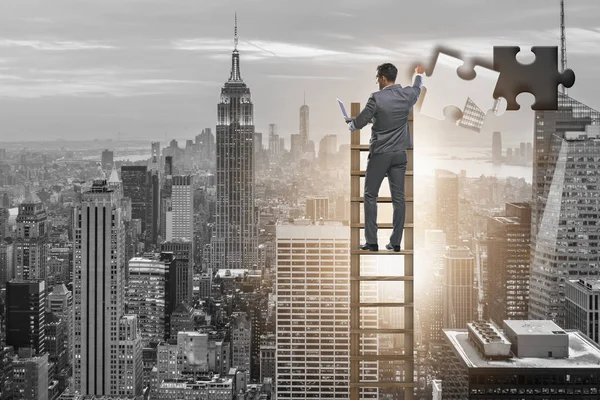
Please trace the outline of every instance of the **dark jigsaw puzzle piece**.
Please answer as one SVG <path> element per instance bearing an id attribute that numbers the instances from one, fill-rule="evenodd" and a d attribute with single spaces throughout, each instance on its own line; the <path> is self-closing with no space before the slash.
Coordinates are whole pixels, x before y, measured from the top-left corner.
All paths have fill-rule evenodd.
<path id="1" fill-rule="evenodd" d="M 558 110 L 558 85 L 561 84 L 568 88 L 573 86 L 575 82 L 575 74 L 571 69 L 567 69 L 562 73 L 558 71 L 558 46 L 535 46 L 530 49 L 537 56 L 533 63 L 525 65 L 518 62 L 516 56 L 521 47 L 513 46 L 493 46 L 493 68 L 500 73 L 494 93 L 494 98 L 503 97 L 507 102 L 507 110 L 519 110 L 520 106 L 516 101 L 516 96 L 523 92 L 529 92 L 535 96 L 536 102 L 530 107 L 534 110 Z"/>

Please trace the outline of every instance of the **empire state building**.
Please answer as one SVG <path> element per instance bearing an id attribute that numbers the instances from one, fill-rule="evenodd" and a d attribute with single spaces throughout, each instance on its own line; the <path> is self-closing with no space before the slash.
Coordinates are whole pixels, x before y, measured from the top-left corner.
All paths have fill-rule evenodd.
<path id="1" fill-rule="evenodd" d="M 212 268 L 251 268 L 257 261 L 258 249 L 258 212 L 255 206 L 255 178 L 253 105 L 251 101 L 251 92 L 241 78 L 239 53 L 237 49 L 238 38 L 237 33 L 237 17 L 236 15 L 234 42 L 231 71 L 229 79 L 223 86 L 218 107 L 218 122 L 216 128 L 216 156 L 217 178 L 216 224 L 211 255 Z"/>

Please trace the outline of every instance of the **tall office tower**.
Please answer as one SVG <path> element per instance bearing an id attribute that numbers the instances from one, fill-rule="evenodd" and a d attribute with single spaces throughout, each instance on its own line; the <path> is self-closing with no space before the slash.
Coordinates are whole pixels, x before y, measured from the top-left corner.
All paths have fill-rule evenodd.
<path id="1" fill-rule="evenodd" d="M 13 262 L 14 258 L 14 244 L 11 238 L 7 238 L 3 239 L 0 239 L 0 279 L 2 279 L 0 282 L 0 288 L 4 288 L 7 282 L 14 278 L 14 266 Z"/>
<path id="2" fill-rule="evenodd" d="M 595 342 L 600 344 L 600 336 L 599 309 L 598 299 L 600 296 L 600 279 L 596 278 L 592 279 L 582 279 L 566 280 L 565 293 L 565 329 L 577 329 Z"/>
<path id="3" fill-rule="evenodd" d="M 325 220 L 329 219 L 329 197 L 322 197 L 312 196 L 306 198 L 306 218 L 313 221 L 319 221 L 321 218 Z"/>
<path id="4" fill-rule="evenodd" d="M 299 225 L 295 224 L 281 224 L 276 226 L 276 322 L 277 370 L 276 377 L 277 399 L 349 398 L 349 278 L 350 228 L 339 223 L 327 223 L 323 225 Z M 297 370 L 306 371 L 299 374 Z"/>
<path id="5" fill-rule="evenodd" d="M 0 206 L 0 241 L 9 236 L 9 223 L 10 213 L 8 209 L 8 208 L 3 207 L 1 203 Z"/>
<path id="6" fill-rule="evenodd" d="M 459 196 L 458 175 L 450 171 L 437 169 L 435 172 L 436 190 L 436 205 L 437 227 L 446 233 L 446 241 L 448 245 L 457 245 L 459 241 L 458 227 L 459 217 Z"/>
<path id="7" fill-rule="evenodd" d="M 12 362 L 13 371 L 13 375 L 15 391 L 15 398 L 29 400 L 48 400 L 48 354 L 45 354 L 32 357 L 20 357 Z"/>
<path id="8" fill-rule="evenodd" d="M 185 375 L 191 375 L 208 372 L 209 368 L 208 356 L 209 342 L 208 334 L 196 332 L 180 332 L 177 336 L 177 373 Z"/>
<path id="9" fill-rule="evenodd" d="M 104 150 L 101 155 L 101 165 L 103 170 L 105 171 L 109 171 L 113 169 L 114 161 L 114 155 L 113 151 L 108 150 Z"/>
<path id="10" fill-rule="evenodd" d="M 106 180 L 97 179 L 89 186 L 83 188 L 80 201 L 73 210 L 74 233 L 73 281 L 74 325 L 74 389 L 85 395 L 118 395 L 120 390 L 119 361 L 119 322 L 124 313 L 124 298 L 125 266 L 124 254 L 125 230 L 119 194 L 110 189 Z"/>
<path id="11" fill-rule="evenodd" d="M 147 204 L 146 215 L 148 231 L 147 241 L 152 244 L 158 244 L 158 237 L 160 233 L 160 216 L 161 212 L 160 203 L 161 198 L 160 195 L 160 176 L 158 172 L 154 171 L 148 171 L 148 186 L 149 184 L 147 195 L 148 196 L 146 204 Z"/>
<path id="12" fill-rule="evenodd" d="M 281 155 L 282 154 L 285 153 L 286 150 L 285 145 L 285 138 L 280 137 L 279 151 Z"/>
<path id="13" fill-rule="evenodd" d="M 45 312 L 46 332 L 46 347 L 50 362 L 54 364 L 54 374 L 58 374 L 65 369 L 68 363 L 68 348 L 68 327 L 66 321 L 57 314 L 50 312 Z"/>
<path id="14" fill-rule="evenodd" d="M 196 136 L 196 143 L 200 151 L 200 156 L 204 159 L 212 161 L 214 160 L 215 145 L 215 137 L 212 132 L 211 128 L 204 128 L 200 134 Z"/>
<path id="15" fill-rule="evenodd" d="M 121 166 L 121 176 L 123 191 L 123 196 L 127 197 L 131 199 L 132 219 L 140 219 L 142 224 L 142 232 L 146 231 L 147 227 L 147 218 L 148 186 L 148 166 Z"/>
<path id="16" fill-rule="evenodd" d="M 466 329 L 444 330 L 446 345 L 444 352 L 442 380 L 443 399 L 472 400 L 486 398 L 517 400 L 540 397 L 551 399 L 552 397 L 577 400 L 598 398 L 598 384 L 591 378 L 600 375 L 600 350 L 597 345 L 580 332 L 572 330 L 563 331 L 560 327 L 548 320 L 505 320 L 503 324 L 503 332 L 490 323 L 480 322 L 469 324 Z"/>
<path id="17" fill-rule="evenodd" d="M 173 176 L 172 181 L 171 203 L 172 213 L 172 240 L 189 240 L 193 242 L 193 177 L 189 175 L 187 176 Z"/>
<path id="18" fill-rule="evenodd" d="M 160 341 L 165 339 L 165 321 L 167 314 L 166 306 L 167 298 L 167 282 L 169 271 L 169 266 L 164 263 L 160 258 L 151 259 L 139 257 L 135 257 L 129 261 L 129 271 L 128 286 L 126 298 L 127 302 L 127 313 L 138 315 L 138 324 L 143 345 L 147 345 L 152 341 Z"/>
<path id="19" fill-rule="evenodd" d="M 534 170 L 534 187 L 535 193 L 532 211 L 532 232 L 530 293 L 529 316 L 534 319 L 550 319 L 562 326 L 564 322 L 564 294 L 565 280 L 585 276 L 598 276 L 600 258 L 596 249 L 600 242 L 597 223 L 600 207 L 596 200 L 590 197 L 596 188 L 595 183 L 600 175 L 600 142 L 597 138 L 600 134 L 600 126 L 590 126 L 583 132 L 565 132 L 547 139 L 552 142 L 552 147 L 540 149 L 536 146 L 536 160 Z M 579 118 L 572 121 L 571 129 L 577 128 L 583 115 L 590 115 L 590 110 L 583 107 L 574 107 L 573 113 Z M 548 125 L 564 126 L 570 119 L 548 120 Z M 539 173 L 540 168 L 544 169 L 548 175 L 543 181 Z M 560 96 L 562 110 L 566 111 L 565 98 Z M 546 125 L 538 125 L 538 130 L 546 129 Z M 595 117 L 600 119 L 600 114 L 596 113 Z"/>
<path id="20" fill-rule="evenodd" d="M 304 151 L 309 140 L 309 107 L 306 103 L 304 98 L 304 104 L 300 108 L 299 113 L 300 111 L 299 128 L 299 133 L 302 139 L 303 151 Z"/>
<path id="21" fill-rule="evenodd" d="M 303 137 L 299 134 L 292 134 L 291 137 L 291 150 L 292 158 L 295 160 L 300 160 L 300 159 L 303 154 L 304 147 L 303 142 Z"/>
<path id="22" fill-rule="evenodd" d="M 213 239 L 212 263 L 213 268 L 250 268 L 257 262 L 258 250 L 258 210 L 255 204 L 255 195 L 254 134 L 253 107 L 250 90 L 243 81 L 240 72 L 240 59 L 237 47 L 237 19 L 236 17 L 234 47 L 230 77 L 221 90 L 221 100 L 218 106 L 218 124 L 216 128 L 217 173 L 216 230 Z"/>
<path id="23" fill-rule="evenodd" d="M 488 287 L 486 300 L 489 318 L 499 325 L 505 320 L 521 320 L 528 319 L 529 283 L 531 212 L 530 205 L 523 203 L 507 203 L 504 215 L 488 218 L 487 237 L 488 259 Z"/>
<path id="24" fill-rule="evenodd" d="M 160 142 L 151 142 L 151 155 L 149 165 L 149 169 L 150 171 L 158 173 L 159 177 L 163 174 L 163 165 L 161 157 Z"/>
<path id="25" fill-rule="evenodd" d="M 51 292 L 47 294 L 46 311 L 53 313 L 60 317 L 65 322 L 66 328 L 66 338 L 67 364 L 72 366 L 73 356 L 73 330 L 74 326 L 73 315 L 73 300 L 71 291 L 68 290 L 64 284 L 58 284 L 53 287 Z"/>
<path id="26" fill-rule="evenodd" d="M 502 137 L 501 132 L 493 132 L 492 141 L 492 162 L 495 166 L 496 165 L 502 164 L 502 156 L 503 152 L 502 147 Z"/>
<path id="27" fill-rule="evenodd" d="M 318 156 L 319 160 L 319 164 L 321 168 L 330 168 L 335 167 L 336 163 L 337 145 L 337 135 L 333 134 L 329 134 L 324 136 L 319 143 L 319 152 Z"/>
<path id="28" fill-rule="evenodd" d="M 23 348 L 32 348 L 33 354 L 40 355 L 46 352 L 46 330 L 45 313 L 46 291 L 45 282 L 42 280 L 25 282 L 13 280 L 7 283 L 6 294 L 6 344 L 13 347 L 16 351 Z"/>
<path id="29" fill-rule="evenodd" d="M 250 376 L 251 374 L 251 352 L 252 330 L 251 324 L 247 314 L 245 313 L 235 313 L 232 318 L 233 319 L 231 327 L 232 361 L 232 367 L 247 371 Z"/>
<path id="30" fill-rule="evenodd" d="M 460 329 L 468 323 L 473 321 L 477 308 L 477 302 L 476 291 L 474 285 L 474 258 L 469 249 L 463 246 L 448 246 L 444 259 L 445 263 L 443 293 L 444 299 L 443 303 L 444 307 L 444 328 L 456 329 Z"/>
<path id="31" fill-rule="evenodd" d="M 163 241 L 168 241 L 172 240 L 173 234 L 172 227 L 173 229 L 172 195 L 172 179 L 173 177 L 172 172 L 173 170 L 172 157 L 168 155 L 165 159 L 164 171 L 161 192 L 160 209 L 161 207 L 160 224 L 161 222 L 160 236 Z"/>
<path id="32" fill-rule="evenodd" d="M 186 241 L 174 241 L 172 242 L 163 242 L 160 247 L 161 251 L 161 257 L 162 261 L 169 264 L 169 294 L 171 309 L 169 312 L 183 302 L 188 304 L 192 304 L 193 288 L 193 265 L 190 261 L 192 254 L 192 242 Z"/>
<path id="33" fill-rule="evenodd" d="M 140 337 L 136 315 L 127 314 L 120 317 L 118 331 L 118 351 L 114 352 L 118 354 L 118 366 L 117 370 L 118 378 L 118 387 L 116 388 L 120 395 L 133 396 L 138 396 L 142 395 L 142 377 L 142 342 Z"/>
<path id="34" fill-rule="evenodd" d="M 263 150 L 262 137 L 262 132 L 254 132 L 254 150 L 255 154 L 259 154 Z"/>
<path id="35" fill-rule="evenodd" d="M 279 136 L 277 132 L 277 125 L 275 124 L 269 124 L 269 155 L 273 157 L 276 157 L 280 155 L 280 143 Z"/>
<path id="36" fill-rule="evenodd" d="M 14 248 L 15 254 L 15 263 L 16 277 L 23 280 L 34 279 L 46 279 L 47 271 L 47 258 L 48 236 L 47 219 L 46 208 L 36 195 L 31 193 L 19 207 L 18 215 L 16 220 L 17 230 Z"/>

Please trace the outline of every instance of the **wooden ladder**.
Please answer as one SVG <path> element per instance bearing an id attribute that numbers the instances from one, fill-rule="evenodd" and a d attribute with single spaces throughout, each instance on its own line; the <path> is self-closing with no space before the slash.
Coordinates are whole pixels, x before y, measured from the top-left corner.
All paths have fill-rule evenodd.
<path id="1" fill-rule="evenodd" d="M 365 226 L 360 220 L 360 211 L 365 199 L 360 196 L 361 177 L 365 177 L 365 171 L 360 170 L 360 152 L 369 152 L 369 146 L 360 143 L 360 130 L 351 131 L 351 158 L 350 162 L 351 178 L 350 194 L 351 198 L 350 223 L 351 228 L 350 315 L 350 400 L 360 400 L 360 388 L 396 388 L 404 391 L 404 400 L 413 400 L 414 380 L 414 265 L 413 243 L 414 219 L 413 197 L 406 196 L 406 219 L 403 237 L 405 250 L 399 252 L 387 251 L 383 243 L 383 249 L 375 252 L 357 250 L 361 240 L 360 232 Z M 400 329 L 361 329 L 360 309 L 364 307 L 404 307 L 404 327 Z M 377 302 L 373 303 L 361 303 L 361 282 L 374 282 L 395 281 L 404 282 L 404 302 L 400 303 Z M 401 382 L 386 382 L 361 380 L 361 361 L 396 361 L 403 360 L 405 381 Z M 365 334 L 404 334 L 403 354 L 392 355 L 373 354 L 365 355 L 361 354 L 361 337 Z M 394 276 L 361 276 L 361 257 L 376 257 L 382 254 L 404 257 L 404 275 Z M 408 162 L 405 181 L 405 194 L 413 194 L 413 148 L 407 150 L 408 154 Z M 360 103 L 351 103 L 351 115 L 354 119 L 360 112 Z M 377 203 L 392 203 L 391 197 L 377 197 Z M 392 229 L 392 223 L 378 223 L 378 229 Z M 408 122 L 411 135 L 413 135 L 413 116 L 411 112 Z"/>

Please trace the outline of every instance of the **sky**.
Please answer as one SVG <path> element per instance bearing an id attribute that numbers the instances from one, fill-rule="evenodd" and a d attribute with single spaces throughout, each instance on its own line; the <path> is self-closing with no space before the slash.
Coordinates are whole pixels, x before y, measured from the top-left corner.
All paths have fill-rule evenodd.
<path id="1" fill-rule="evenodd" d="M 491 59 L 493 45 L 559 45 L 559 0 L 500 1 L 458 0 L 399 1 L 395 0 L 244 0 L 4 0 L 0 2 L 0 142 L 70 140 L 120 138 L 153 140 L 190 139 L 209 126 L 214 133 L 221 87 L 229 77 L 233 47 L 234 15 L 237 11 L 242 78 L 251 89 L 256 131 L 263 132 L 265 146 L 269 123 L 276 123 L 283 138 L 299 131 L 299 110 L 306 92 L 306 103 L 310 108 L 310 137 L 317 142 L 326 134 L 347 134 L 335 98 L 364 105 L 371 92 L 378 90 L 374 70 L 379 63 L 392 62 L 400 69 L 398 84 L 410 83 L 410 66 L 416 62 L 429 63 L 434 47 L 444 45 L 466 55 Z M 566 1 L 568 64 L 576 73 L 576 83 L 568 94 L 592 107 L 600 110 L 600 2 L 596 0 Z M 514 136 L 520 125 L 505 129 Z"/>

